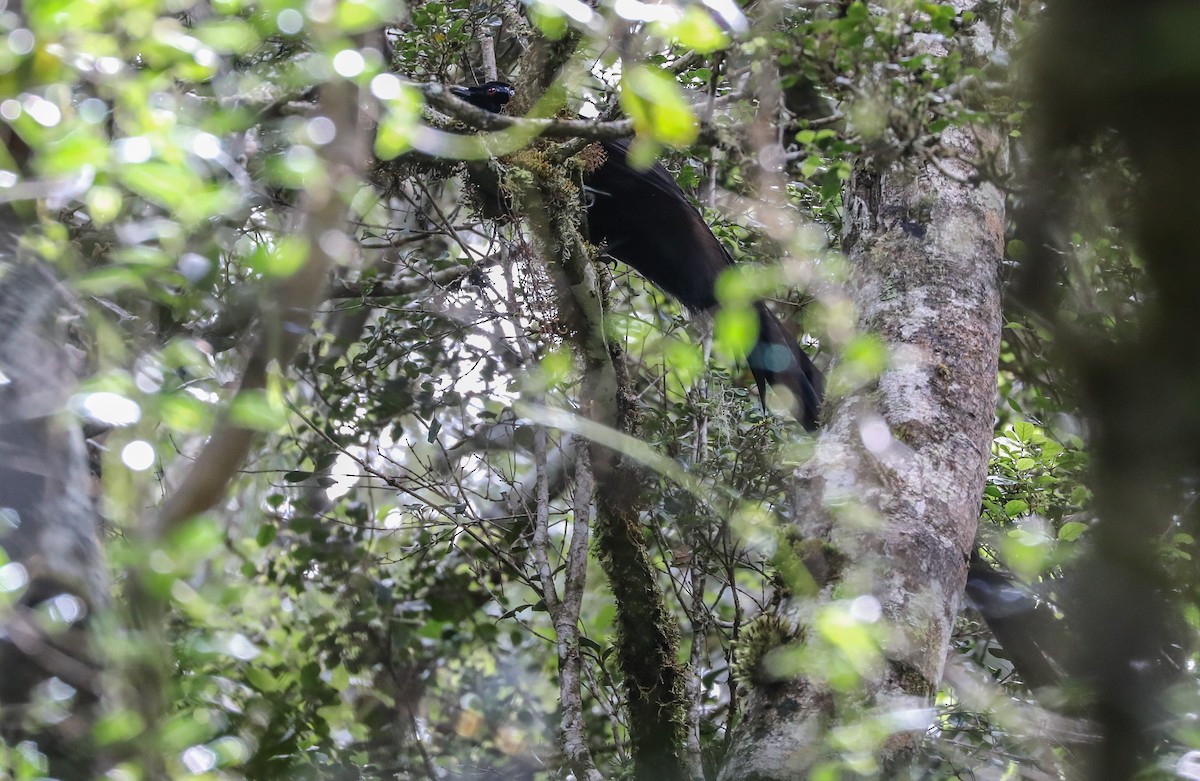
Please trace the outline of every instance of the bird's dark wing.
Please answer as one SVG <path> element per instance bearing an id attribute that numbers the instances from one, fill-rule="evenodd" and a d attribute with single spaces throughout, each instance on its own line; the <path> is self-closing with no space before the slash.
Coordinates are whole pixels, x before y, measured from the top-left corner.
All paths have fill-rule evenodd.
<path id="1" fill-rule="evenodd" d="M 641 171 L 630 166 L 627 159 L 628 141 L 603 142 L 607 160 L 585 179 L 589 198 L 587 217 L 590 241 L 603 245 L 610 256 L 626 263 L 692 311 L 707 311 L 717 305 L 715 286 L 719 275 L 734 263 L 731 257 L 667 170 L 659 163 Z M 746 358 L 762 393 L 767 385 L 787 387 L 793 397 L 793 412 L 809 431 L 816 428 L 824 382 L 822 375 L 779 321 L 760 301 L 756 306 L 759 322 L 758 342 Z"/>
<path id="2" fill-rule="evenodd" d="M 656 162 L 647 169 L 634 169 L 628 161 L 628 152 L 631 142 L 628 138 L 611 141 L 606 141 L 601 143 L 606 155 L 607 160 L 619 168 L 635 172 L 638 176 L 642 185 L 656 188 L 665 196 L 687 201 L 687 197 L 668 170 L 660 163 Z"/>
<path id="3" fill-rule="evenodd" d="M 586 178 L 589 202 L 587 220 L 590 241 L 605 247 L 608 254 L 630 266 L 693 311 L 704 311 L 716 305 L 715 284 L 720 274 L 733 263 L 731 258 L 667 171 L 659 163 L 644 172 L 630 167 L 625 158 L 626 142 L 605 142 L 606 161 Z"/>
<path id="4" fill-rule="evenodd" d="M 968 575 L 966 594 L 971 604 L 983 617 L 1024 683 L 1034 689 L 1061 682 L 1063 673 L 1055 657 L 1063 653 L 1063 628 L 1050 606 L 1029 589 L 1018 584 L 994 568 L 975 551 L 972 555 Z"/>

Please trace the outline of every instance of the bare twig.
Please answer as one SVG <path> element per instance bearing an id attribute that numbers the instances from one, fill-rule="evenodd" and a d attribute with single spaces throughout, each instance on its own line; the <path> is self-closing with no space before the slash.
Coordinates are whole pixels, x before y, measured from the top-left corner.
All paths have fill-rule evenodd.
<path id="1" fill-rule="evenodd" d="M 587 447 L 576 447 L 575 477 L 576 481 L 573 505 L 574 515 L 568 551 L 563 601 L 556 625 L 559 639 L 561 716 L 561 727 L 564 752 L 575 775 L 591 781 L 598 781 L 603 777 L 596 768 L 588 746 L 584 717 L 581 680 L 581 657 L 579 623 L 587 569 L 589 530 L 593 490 L 593 480 Z"/>

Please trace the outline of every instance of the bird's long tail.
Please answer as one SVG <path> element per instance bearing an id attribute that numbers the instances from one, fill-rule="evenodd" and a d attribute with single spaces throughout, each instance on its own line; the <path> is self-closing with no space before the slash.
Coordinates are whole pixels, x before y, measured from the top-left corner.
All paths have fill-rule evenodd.
<path id="1" fill-rule="evenodd" d="M 759 322 L 759 333 L 757 343 L 748 356 L 747 360 L 762 396 L 767 384 L 784 387 L 793 395 L 793 415 L 810 431 L 816 430 L 824 388 L 824 377 L 777 318 L 760 301 L 756 306 Z"/>

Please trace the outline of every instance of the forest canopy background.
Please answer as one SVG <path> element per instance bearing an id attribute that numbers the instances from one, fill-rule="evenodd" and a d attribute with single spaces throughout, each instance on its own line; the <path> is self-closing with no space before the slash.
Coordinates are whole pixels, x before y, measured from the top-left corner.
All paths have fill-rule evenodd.
<path id="1" fill-rule="evenodd" d="M 1195 12 L 1176 2 L 707 2 L 197 2 L 14 0 L 0 6 L 0 645 L 0 778 L 433 778 L 455 777 L 924 778 L 1197 777 L 1193 647 L 1198 616 L 1193 555 L 1200 407 L 1195 241 L 1200 82 L 1187 35 Z M 587 179 L 599 140 L 625 137 L 644 164 L 660 158 L 738 264 L 718 286 L 722 309 L 697 318 L 586 240 Z M 763 298 L 831 378 L 821 432 L 807 436 L 774 394 L 763 411 L 743 359 Z M 1043 624 L 1034 644 L 1050 685 L 960 597 L 976 542 L 983 561 L 1007 574 Z M 471 109 L 444 88 L 499 78 L 517 87 L 504 118 Z M 481 175 L 501 184 L 504 210 L 477 186 Z"/>

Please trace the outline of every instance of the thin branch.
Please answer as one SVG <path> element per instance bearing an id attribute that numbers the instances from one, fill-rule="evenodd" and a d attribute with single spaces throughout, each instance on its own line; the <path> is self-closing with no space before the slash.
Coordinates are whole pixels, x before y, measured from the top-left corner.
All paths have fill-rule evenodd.
<path id="1" fill-rule="evenodd" d="M 358 178 L 358 171 L 365 156 L 365 138 L 359 127 L 358 91 L 351 83 L 340 82 L 324 87 L 318 103 L 322 114 L 333 120 L 339 142 L 321 147 L 328 178 L 323 187 L 314 185 L 307 190 L 302 212 L 305 216 L 305 241 L 309 254 L 302 268 L 281 283 L 273 306 L 279 317 L 274 327 L 263 333 L 247 365 L 231 410 L 239 401 L 266 389 L 272 363 L 282 370 L 287 367 L 305 335 L 309 332 L 317 304 L 322 300 L 328 274 L 335 262 L 334 254 L 342 242 L 350 243 L 344 232 L 348 206 L 342 192 Z M 158 516 L 156 533 L 164 534 L 189 518 L 210 509 L 220 501 L 251 448 L 256 432 L 238 423 L 227 410 L 180 486 L 166 500 Z"/>
<path id="2" fill-rule="evenodd" d="M 516 118 L 486 111 L 454 96 L 444 84 L 431 83 L 417 86 L 432 107 L 474 128 L 485 131 L 520 130 L 532 137 L 563 138 L 587 138 L 591 140 L 612 140 L 630 136 L 634 131 L 633 120 L 627 119 L 609 121 L 545 119 L 537 118 Z"/>
<path id="3" fill-rule="evenodd" d="M 569 765 L 576 775 L 591 781 L 600 781 L 603 777 L 596 768 L 588 744 L 582 699 L 581 672 L 581 657 L 579 623 L 587 570 L 589 527 L 593 494 L 593 481 L 587 447 L 576 447 L 575 477 L 576 481 L 573 503 L 574 516 L 568 550 L 563 602 L 557 620 L 560 666 L 561 729 L 564 749 Z"/>
<path id="4" fill-rule="evenodd" d="M 535 424 L 533 447 L 535 474 L 535 488 L 533 522 L 533 536 L 531 548 L 541 585 L 541 591 L 548 613 L 557 626 L 561 612 L 559 599 L 554 581 L 554 570 L 549 559 L 549 492 L 546 465 L 547 439 L 546 428 Z M 561 667 L 563 660 L 563 641 L 559 637 L 559 662 Z"/>
<path id="5" fill-rule="evenodd" d="M 101 671 L 99 667 L 68 649 L 60 648 L 42 626 L 36 612 L 20 606 L 16 606 L 4 613 L 3 627 L 6 638 L 24 654 L 27 659 L 37 664 L 47 675 L 56 677 L 75 688 L 97 698 L 101 693 L 97 678 Z"/>
<path id="6" fill-rule="evenodd" d="M 424 276 L 413 276 L 390 280 L 355 281 L 342 278 L 334 278 L 328 294 L 329 299 L 387 298 L 409 296 L 433 287 L 444 288 L 461 280 L 483 265 L 491 265 L 486 258 L 484 264 L 462 265 L 440 270 Z"/>
<path id="7" fill-rule="evenodd" d="M 492 132 L 511 130 L 519 131 L 522 136 L 569 139 L 583 139 L 589 141 L 614 140 L 634 135 L 635 127 L 632 119 L 576 119 L 519 118 L 488 112 L 454 96 L 444 84 L 431 83 L 414 86 L 422 92 L 430 106 L 476 129 Z M 737 87 L 712 101 L 714 106 L 720 106 L 742 99 L 746 93 L 746 83 L 744 79 Z M 604 114 L 616 114 L 616 108 L 609 108 Z M 709 129 L 707 123 L 702 123 L 702 132 Z"/>

